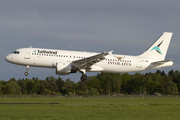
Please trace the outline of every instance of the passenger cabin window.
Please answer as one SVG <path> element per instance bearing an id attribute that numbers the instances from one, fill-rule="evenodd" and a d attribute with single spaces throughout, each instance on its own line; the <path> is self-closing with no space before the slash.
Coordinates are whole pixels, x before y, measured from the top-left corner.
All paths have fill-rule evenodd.
<path id="1" fill-rule="evenodd" d="M 18 51 L 13 51 L 12 53 L 17 54 L 21 53 Z"/>

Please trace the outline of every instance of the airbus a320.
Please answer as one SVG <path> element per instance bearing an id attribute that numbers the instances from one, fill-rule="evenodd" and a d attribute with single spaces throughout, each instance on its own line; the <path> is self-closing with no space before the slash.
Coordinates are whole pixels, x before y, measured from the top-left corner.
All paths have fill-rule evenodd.
<path id="1" fill-rule="evenodd" d="M 69 74 L 78 72 L 78 71 L 82 73 L 81 80 L 82 81 L 86 80 L 87 78 L 86 72 L 99 72 L 120 73 L 135 72 L 149 70 L 153 69 L 157 69 L 174 65 L 173 60 L 171 59 L 165 60 L 165 57 L 171 40 L 172 34 L 171 32 L 164 32 L 143 54 L 135 56 L 125 55 L 116 54 L 112 54 L 113 51 L 107 52 L 98 53 L 92 52 L 68 51 L 66 50 L 46 49 L 42 48 L 21 48 L 16 50 L 10 54 L 6 56 L 5 60 L 13 64 L 22 65 L 26 67 L 26 71 L 24 74 L 26 77 L 28 74 L 29 67 L 35 67 L 54 68 L 57 75 L 67 75 Z"/>

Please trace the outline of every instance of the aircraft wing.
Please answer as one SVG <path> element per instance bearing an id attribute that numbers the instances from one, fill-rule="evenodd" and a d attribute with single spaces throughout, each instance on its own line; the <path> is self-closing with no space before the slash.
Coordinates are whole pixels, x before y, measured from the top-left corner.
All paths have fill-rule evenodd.
<path id="1" fill-rule="evenodd" d="M 168 59 L 170 60 L 165 60 L 154 62 L 153 62 L 150 64 L 157 65 L 161 65 L 170 61 L 173 61 L 173 59 Z"/>
<path id="2" fill-rule="evenodd" d="M 109 51 L 111 52 L 105 52 L 89 57 L 88 57 L 84 59 L 82 59 L 75 61 L 72 62 L 72 66 L 75 68 L 80 69 L 88 69 L 89 68 L 96 63 L 97 63 L 105 59 L 105 55 L 106 56 L 110 54 L 112 54 L 113 51 Z"/>

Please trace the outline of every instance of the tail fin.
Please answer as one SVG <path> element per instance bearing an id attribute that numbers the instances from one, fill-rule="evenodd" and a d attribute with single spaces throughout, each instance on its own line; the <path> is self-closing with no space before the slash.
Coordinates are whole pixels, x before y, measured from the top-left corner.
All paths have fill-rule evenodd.
<path id="1" fill-rule="evenodd" d="M 159 38 L 159 39 L 154 42 L 144 53 L 139 56 L 153 58 L 161 60 L 164 60 L 169 46 L 171 39 L 173 33 L 168 32 L 164 32 Z"/>

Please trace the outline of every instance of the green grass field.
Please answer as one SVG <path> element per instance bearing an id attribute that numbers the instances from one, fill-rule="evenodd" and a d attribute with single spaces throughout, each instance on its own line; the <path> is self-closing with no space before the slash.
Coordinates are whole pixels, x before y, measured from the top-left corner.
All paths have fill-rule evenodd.
<path id="1" fill-rule="evenodd" d="M 35 97 L 37 98 L 0 98 L 0 120 L 16 119 L 21 120 L 43 119 L 44 120 L 101 120 L 139 120 L 160 120 L 158 119 L 167 120 L 175 120 L 180 119 L 180 97 L 147 97 L 141 98 L 143 97 L 115 98 L 41 98 Z M 6 104 L 8 103 L 24 103 L 22 104 Z M 36 104 L 40 102 L 42 104 Z M 55 104 L 48 104 L 53 103 Z"/>

